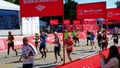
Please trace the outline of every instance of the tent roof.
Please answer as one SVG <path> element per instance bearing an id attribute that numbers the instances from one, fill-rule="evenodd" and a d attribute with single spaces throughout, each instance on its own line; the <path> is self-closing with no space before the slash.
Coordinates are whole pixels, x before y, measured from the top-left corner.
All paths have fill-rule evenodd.
<path id="1" fill-rule="evenodd" d="M 9 2 L 3 1 L 5 0 L 0 0 L 0 9 L 5 10 L 20 10 L 20 6 Z"/>

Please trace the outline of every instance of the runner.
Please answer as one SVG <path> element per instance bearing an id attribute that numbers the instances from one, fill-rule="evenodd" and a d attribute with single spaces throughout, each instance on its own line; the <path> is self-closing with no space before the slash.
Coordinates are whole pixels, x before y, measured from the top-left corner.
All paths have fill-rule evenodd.
<path id="1" fill-rule="evenodd" d="M 34 57 L 36 53 L 33 47 L 28 43 L 29 41 L 27 37 L 24 37 L 23 40 L 22 50 L 22 54 L 19 60 L 20 61 L 23 59 L 22 63 L 23 61 L 23 68 L 33 68 L 34 61 Z"/>
<path id="2" fill-rule="evenodd" d="M 79 38 L 77 36 L 77 32 L 74 30 L 73 29 L 72 36 L 75 43 L 75 47 L 78 41 L 78 45 L 79 43 Z"/>
<path id="3" fill-rule="evenodd" d="M 68 29 L 65 29 L 64 36 L 65 41 L 67 39 L 68 39 L 69 34 L 67 30 Z"/>
<path id="4" fill-rule="evenodd" d="M 105 31 L 104 30 L 102 37 L 102 50 L 106 49 L 108 45 L 108 38 Z"/>
<path id="5" fill-rule="evenodd" d="M 55 41 L 53 43 L 55 44 L 54 49 L 55 59 L 56 59 L 55 63 L 57 63 L 57 55 L 60 56 L 62 62 L 63 60 L 63 59 L 61 55 L 60 54 L 61 49 L 61 45 L 59 41 L 59 37 L 57 36 L 57 32 L 54 32 L 55 39 L 54 37 Z"/>
<path id="6" fill-rule="evenodd" d="M 15 50 L 14 45 L 14 36 L 13 36 L 11 31 L 9 31 L 8 34 L 9 34 L 8 37 L 7 42 L 8 40 L 8 50 L 7 54 L 9 57 L 10 47 L 12 47 L 12 48 L 16 53 L 16 57 L 18 54 L 19 53 Z"/>
<path id="7" fill-rule="evenodd" d="M 97 35 L 98 45 L 101 50 L 102 44 L 102 35 L 101 34 L 103 33 L 99 32 Z"/>
<path id="8" fill-rule="evenodd" d="M 40 46 L 39 50 L 42 55 L 41 58 L 44 58 L 42 57 L 46 58 L 46 37 L 44 33 L 45 32 L 41 32 L 40 39 Z M 43 51 L 42 52 L 42 50 L 43 50 Z"/>
<path id="9" fill-rule="evenodd" d="M 66 49 L 69 61 L 72 61 L 71 55 L 73 50 L 73 47 L 74 43 L 70 37 L 70 35 L 66 41 L 65 40 Z"/>
<path id="10" fill-rule="evenodd" d="M 89 45 L 89 41 L 91 36 L 91 33 L 87 30 L 86 34 L 87 32 L 87 47 Z"/>
<path id="11" fill-rule="evenodd" d="M 118 45 L 118 34 L 116 33 L 115 32 L 111 38 L 112 39 L 113 38 L 114 45 Z"/>
<path id="12" fill-rule="evenodd" d="M 94 42 L 95 36 L 93 32 L 91 32 L 91 36 L 90 40 L 91 44 L 90 42 L 91 48 L 92 50 L 94 45 L 95 47 L 95 48 L 97 47 L 93 44 L 96 42 Z"/>
<path id="13" fill-rule="evenodd" d="M 34 37 L 35 41 L 35 45 L 37 51 L 37 49 L 39 40 L 39 36 L 37 32 L 35 35 L 35 39 Z"/>

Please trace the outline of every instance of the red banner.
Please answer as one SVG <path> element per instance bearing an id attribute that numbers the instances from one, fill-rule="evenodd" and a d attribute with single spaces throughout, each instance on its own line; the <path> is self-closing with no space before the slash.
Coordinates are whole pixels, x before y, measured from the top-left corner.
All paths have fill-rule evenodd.
<path id="1" fill-rule="evenodd" d="M 52 20 L 50 20 L 50 25 L 58 25 L 58 20 L 56 19 Z"/>
<path id="2" fill-rule="evenodd" d="M 80 25 L 80 20 L 73 20 L 73 25 Z"/>
<path id="3" fill-rule="evenodd" d="M 64 25 L 70 25 L 70 20 L 64 20 Z"/>
<path id="4" fill-rule="evenodd" d="M 21 12 L 20 10 L 21 17 L 37 16 L 63 16 L 63 0 L 20 0 L 20 8 Z"/>
<path id="5" fill-rule="evenodd" d="M 96 2 L 98 3 L 94 3 L 82 4 L 78 4 L 76 8 L 77 10 L 76 15 L 77 13 L 76 17 L 77 15 L 77 19 L 85 19 L 98 18 L 106 18 L 106 2 Z"/>
<path id="6" fill-rule="evenodd" d="M 120 8 L 115 8 L 111 9 L 107 9 L 107 20 L 116 20 L 120 21 Z"/>

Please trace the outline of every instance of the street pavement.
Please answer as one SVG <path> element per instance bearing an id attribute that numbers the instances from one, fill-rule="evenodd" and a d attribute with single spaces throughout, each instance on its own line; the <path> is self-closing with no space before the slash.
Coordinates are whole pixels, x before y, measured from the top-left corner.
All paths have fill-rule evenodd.
<path id="1" fill-rule="evenodd" d="M 59 58 L 58 63 L 54 63 L 55 61 L 54 54 L 53 49 L 54 51 L 54 44 L 51 44 L 47 45 L 47 47 L 49 51 L 47 53 L 47 58 L 46 59 L 42 59 L 40 58 L 41 56 L 40 52 L 36 57 L 35 55 L 35 59 L 34 68 L 53 68 L 53 67 L 64 63 L 62 62 L 61 62 L 59 57 L 58 56 L 58 60 Z M 18 56 L 15 56 L 15 52 L 13 51 L 10 52 L 10 56 L 8 57 L 6 57 L 7 51 L 0 52 L 0 68 L 22 68 L 22 62 L 18 62 L 21 52 L 21 49 L 20 49 L 18 50 L 17 50 L 19 54 Z M 98 48 L 93 48 L 92 50 L 90 46 L 86 46 L 86 39 L 80 39 L 80 42 L 78 46 L 74 47 L 74 49 L 71 56 L 72 56 L 72 59 L 75 60 L 79 58 L 81 58 L 85 57 L 90 54 L 93 53 L 98 52 L 100 50 L 98 46 L 97 45 L 97 40 L 95 44 L 97 47 Z M 109 40 L 109 46 L 108 47 L 113 44 L 112 40 Z M 66 62 L 70 62 L 69 61 L 67 57 L 67 54 L 66 56 Z M 63 57 L 63 51 L 61 48 L 61 54 Z"/>

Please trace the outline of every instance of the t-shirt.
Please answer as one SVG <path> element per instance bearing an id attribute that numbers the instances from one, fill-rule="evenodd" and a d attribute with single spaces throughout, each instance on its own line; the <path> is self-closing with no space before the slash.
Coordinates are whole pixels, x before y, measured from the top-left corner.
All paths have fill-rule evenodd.
<path id="1" fill-rule="evenodd" d="M 38 42 L 39 38 L 39 36 L 35 36 L 35 42 Z"/>
<path id="2" fill-rule="evenodd" d="M 8 43 L 13 43 L 14 42 L 14 38 L 13 35 L 8 35 Z"/>
<path id="3" fill-rule="evenodd" d="M 91 40 L 94 40 L 95 36 L 94 34 L 91 34 Z"/>
<path id="4" fill-rule="evenodd" d="M 72 36 L 76 36 L 78 34 L 76 32 L 72 32 Z"/>
<path id="5" fill-rule="evenodd" d="M 44 35 L 40 35 L 40 46 L 46 46 L 46 36 Z"/>
<path id="6" fill-rule="evenodd" d="M 53 38 L 55 39 L 55 47 L 59 47 L 59 38 L 57 37 Z"/>
<path id="7" fill-rule="evenodd" d="M 73 41 L 71 40 L 66 40 L 65 45 L 66 43 L 66 49 L 69 50 L 73 50 L 73 46 L 72 48 L 73 44 Z"/>
<path id="8" fill-rule="evenodd" d="M 65 39 L 67 39 L 69 35 L 68 31 L 67 33 L 66 31 L 64 34 Z"/>
<path id="9" fill-rule="evenodd" d="M 31 56 L 26 59 L 26 58 L 23 57 L 27 54 L 33 53 L 31 54 L 35 55 L 36 53 L 32 46 L 29 44 L 27 46 L 23 44 L 22 47 L 22 54 L 23 60 L 23 64 L 33 64 L 34 60 L 34 56 Z"/>

